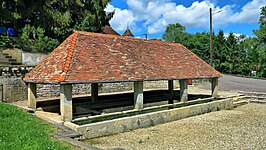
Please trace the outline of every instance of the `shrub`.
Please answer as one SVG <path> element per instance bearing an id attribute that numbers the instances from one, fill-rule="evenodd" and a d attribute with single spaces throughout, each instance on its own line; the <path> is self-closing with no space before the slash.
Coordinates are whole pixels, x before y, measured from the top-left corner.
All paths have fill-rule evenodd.
<path id="1" fill-rule="evenodd" d="M 24 28 L 22 28 L 22 33 L 18 41 L 19 49 L 20 47 L 23 51 L 36 52 L 51 52 L 56 46 L 60 44 L 58 40 L 57 39 L 53 39 L 49 37 L 44 35 L 45 32 L 43 28 L 31 26 L 26 24 Z"/>

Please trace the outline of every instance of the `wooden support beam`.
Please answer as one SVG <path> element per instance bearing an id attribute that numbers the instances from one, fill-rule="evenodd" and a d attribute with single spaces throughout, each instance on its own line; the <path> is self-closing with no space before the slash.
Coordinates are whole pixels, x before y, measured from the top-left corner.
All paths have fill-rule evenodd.
<path id="1" fill-rule="evenodd" d="M 91 99 L 92 103 L 97 103 L 98 101 L 98 89 L 99 91 L 98 83 L 91 83 Z"/>
<path id="2" fill-rule="evenodd" d="M 185 79 L 181 79 L 180 81 L 179 79 L 180 89 L 180 101 L 183 102 L 187 102 L 188 100 L 188 91 L 187 80 Z"/>
<path id="3" fill-rule="evenodd" d="M 134 101 L 135 109 L 138 110 L 143 109 L 143 81 L 135 81 L 134 84 Z"/>
<path id="4" fill-rule="evenodd" d="M 173 80 L 168 80 L 168 91 L 170 95 L 171 95 L 169 100 L 168 101 L 169 104 L 173 104 L 174 91 L 174 87 Z"/>
<path id="5" fill-rule="evenodd" d="M 73 112 L 72 95 L 72 84 L 60 84 L 60 108 L 61 116 L 64 121 L 71 121 L 73 118 Z"/>
<path id="6" fill-rule="evenodd" d="M 212 78 L 211 81 L 212 97 L 217 98 L 218 96 L 218 78 Z"/>
<path id="7" fill-rule="evenodd" d="M 28 83 L 28 107 L 34 109 L 36 109 L 36 99 L 37 99 L 36 84 L 34 83 Z"/>

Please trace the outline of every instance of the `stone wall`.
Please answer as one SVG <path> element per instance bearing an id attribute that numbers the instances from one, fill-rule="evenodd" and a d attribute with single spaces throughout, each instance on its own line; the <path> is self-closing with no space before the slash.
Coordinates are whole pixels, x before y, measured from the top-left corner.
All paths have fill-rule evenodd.
<path id="1" fill-rule="evenodd" d="M 6 76 L 0 76 L 0 102 L 1 100 L 1 92 L 3 93 L 2 96 L 2 101 L 5 102 L 13 102 L 27 99 L 27 86 L 21 78 L 22 77 Z M 99 93 L 108 93 L 115 92 L 128 91 L 133 90 L 133 82 L 122 82 L 120 83 L 103 83 L 99 84 Z M 54 84 L 37 84 L 37 97 L 40 98 L 45 98 L 58 97 L 60 94 L 60 85 Z M 89 84 L 74 84 L 73 87 L 72 91 L 74 96 L 81 95 L 85 95 L 90 94 L 91 85 Z M 168 84 L 167 81 L 148 81 L 144 82 L 144 89 L 167 89 Z M 175 81 L 174 84 L 176 88 L 179 86 L 177 81 Z M 3 86 L 2 91 L 1 88 L 1 83 Z"/>
<path id="2" fill-rule="evenodd" d="M 5 102 L 13 102 L 27 99 L 27 87 L 25 83 L 20 79 L 22 78 L 14 77 L 0 77 L 0 85 L 1 83 L 3 87 L 1 92 L 3 93 L 2 97 L 2 101 Z"/>
<path id="3" fill-rule="evenodd" d="M 27 65 L 37 65 L 41 60 L 45 58 L 47 54 L 37 53 L 30 53 L 22 51 L 22 64 Z"/>
<path id="4" fill-rule="evenodd" d="M 133 88 L 133 83 L 129 82 L 125 82 L 121 83 L 100 83 L 99 86 L 99 93 L 105 93 L 118 92 L 132 90 Z M 40 98 L 58 97 L 60 94 L 60 85 L 54 84 L 37 84 L 37 97 Z M 87 95 L 91 93 L 91 85 L 89 84 L 74 84 L 73 87 L 72 92 L 73 96 L 82 95 Z"/>
<path id="5" fill-rule="evenodd" d="M 110 93 L 115 92 L 128 91 L 133 90 L 133 82 L 122 82 L 120 83 L 100 83 L 99 86 L 99 93 Z M 48 84 L 37 84 L 37 97 L 40 98 L 58 97 L 60 94 L 60 85 Z M 73 87 L 72 91 L 73 96 L 82 95 L 87 95 L 91 93 L 91 85 L 89 84 L 74 84 Z M 168 87 L 168 81 L 145 81 L 144 84 L 144 89 L 167 89 Z M 179 85 L 178 81 L 174 81 L 174 85 L 176 89 L 177 87 L 178 89 Z"/>

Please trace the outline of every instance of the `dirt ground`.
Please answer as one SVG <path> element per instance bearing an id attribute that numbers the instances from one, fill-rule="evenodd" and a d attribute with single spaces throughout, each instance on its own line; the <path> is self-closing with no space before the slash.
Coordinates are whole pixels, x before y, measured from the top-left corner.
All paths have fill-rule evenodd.
<path id="1" fill-rule="evenodd" d="M 223 110 L 202 115 L 192 117 L 168 123 L 151 127 L 113 135 L 84 141 L 85 142 L 94 146 L 105 149 L 130 149 L 134 150 L 137 149 L 141 150 L 182 149 L 266 149 L 266 105 L 258 104 L 245 104 L 247 105 L 240 106 L 232 110 Z"/>

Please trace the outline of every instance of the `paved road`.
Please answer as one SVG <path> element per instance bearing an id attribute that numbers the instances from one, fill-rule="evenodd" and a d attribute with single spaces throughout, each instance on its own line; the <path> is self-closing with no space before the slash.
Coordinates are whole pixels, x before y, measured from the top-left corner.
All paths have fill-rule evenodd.
<path id="1" fill-rule="evenodd" d="M 249 78 L 239 77 L 228 75 L 223 75 L 223 77 L 219 78 L 219 90 L 224 91 L 229 91 L 236 92 L 240 91 L 251 92 L 262 92 L 266 93 L 266 80 L 257 79 Z M 205 84 L 204 83 L 203 88 L 208 89 L 210 85 L 209 84 Z"/>

